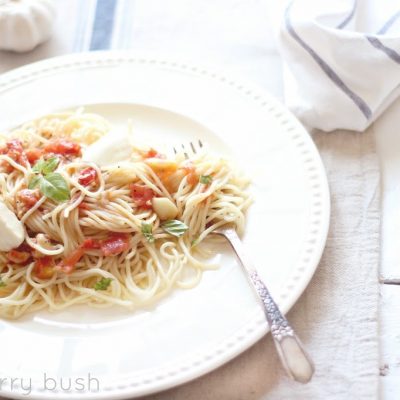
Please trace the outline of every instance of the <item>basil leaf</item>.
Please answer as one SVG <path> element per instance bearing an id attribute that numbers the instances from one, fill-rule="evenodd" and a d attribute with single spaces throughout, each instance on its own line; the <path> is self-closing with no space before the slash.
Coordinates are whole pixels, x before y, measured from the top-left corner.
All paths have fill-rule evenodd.
<path id="1" fill-rule="evenodd" d="M 47 162 L 43 159 L 39 159 L 32 168 L 32 171 L 35 173 L 42 173 L 44 167 L 46 163 Z"/>
<path id="2" fill-rule="evenodd" d="M 41 179 L 40 184 L 40 189 L 43 194 L 50 199 L 56 201 L 67 201 L 70 197 L 70 192 L 68 184 L 61 174 L 57 173 L 49 173 Z"/>
<path id="3" fill-rule="evenodd" d="M 55 171 L 59 163 L 59 158 L 55 156 L 53 156 L 47 160 L 41 159 L 35 163 L 35 164 L 32 169 L 33 173 L 43 174 L 45 175 Z"/>
<path id="4" fill-rule="evenodd" d="M 178 237 L 182 236 L 188 229 L 188 226 L 181 221 L 177 220 L 168 220 L 161 224 L 161 226 L 164 230 L 165 231 L 171 235 Z"/>
<path id="5" fill-rule="evenodd" d="M 211 175 L 201 175 L 199 178 L 199 182 L 203 184 L 207 185 L 211 183 L 213 179 Z"/>
<path id="6" fill-rule="evenodd" d="M 151 223 L 147 223 L 143 222 L 142 223 L 141 231 L 143 235 L 147 240 L 149 243 L 153 243 L 154 241 L 155 240 L 152 232 L 153 226 Z"/>
<path id="7" fill-rule="evenodd" d="M 29 183 L 28 188 L 30 189 L 34 189 L 39 186 L 40 182 L 42 178 L 42 176 L 40 175 L 36 175 L 34 176 L 33 176 Z"/>
<path id="8" fill-rule="evenodd" d="M 54 157 L 56 156 L 52 157 L 45 162 L 42 168 L 42 172 L 45 176 L 46 175 L 53 172 L 57 167 L 59 163 L 59 161 L 58 157 Z"/>
<path id="9" fill-rule="evenodd" d="M 110 278 L 103 278 L 95 284 L 94 287 L 95 290 L 106 290 L 109 286 L 111 283 L 112 279 Z"/>
<path id="10" fill-rule="evenodd" d="M 0 287 L 3 287 L 8 286 L 6 284 L 2 279 L 2 277 L 0 277 Z"/>

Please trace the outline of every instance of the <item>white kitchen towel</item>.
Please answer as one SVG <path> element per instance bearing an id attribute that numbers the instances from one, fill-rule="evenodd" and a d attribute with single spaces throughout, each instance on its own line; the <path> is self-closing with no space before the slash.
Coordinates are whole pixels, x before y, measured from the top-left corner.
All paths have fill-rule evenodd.
<path id="1" fill-rule="evenodd" d="M 328 131 L 340 128 L 363 131 L 400 95 L 400 2 L 391 0 L 338 0 L 332 1 L 310 0 L 294 0 L 287 3 L 282 9 L 279 17 L 278 38 L 281 54 L 285 62 L 285 99 L 287 104 L 307 126 Z"/>

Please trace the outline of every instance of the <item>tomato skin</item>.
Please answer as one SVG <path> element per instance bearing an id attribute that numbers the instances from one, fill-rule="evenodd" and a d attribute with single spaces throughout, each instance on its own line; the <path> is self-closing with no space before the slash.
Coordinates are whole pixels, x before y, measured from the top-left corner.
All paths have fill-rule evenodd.
<path id="1" fill-rule="evenodd" d="M 35 164 L 42 156 L 43 155 L 43 151 L 41 149 L 37 149 L 33 148 L 31 149 L 27 149 L 25 152 L 27 158 L 31 166 Z"/>
<path id="2" fill-rule="evenodd" d="M 87 238 L 89 239 L 85 239 L 85 240 L 82 245 L 81 245 L 83 249 L 87 250 L 94 249 L 100 249 L 101 247 L 101 245 L 99 241 L 95 239 L 91 238 Z"/>
<path id="3" fill-rule="evenodd" d="M 101 241 L 101 249 L 104 256 L 112 256 L 117 255 L 129 249 L 130 243 L 129 237 L 127 234 L 119 233 L 112 233 L 108 239 Z"/>
<path id="4" fill-rule="evenodd" d="M 30 259 L 31 255 L 31 253 L 27 251 L 20 251 L 16 249 L 15 249 L 8 251 L 7 256 L 8 260 L 14 263 L 19 264 L 24 264 Z"/>
<path id="5" fill-rule="evenodd" d="M 29 209 L 36 205 L 36 204 L 40 198 L 40 194 L 37 190 L 23 189 L 17 194 L 17 197 L 24 205 L 27 209 Z"/>
<path id="6" fill-rule="evenodd" d="M 81 184 L 83 186 L 87 186 L 96 181 L 97 179 L 97 173 L 95 169 L 91 167 L 88 167 L 81 171 L 79 176 L 78 179 L 79 184 Z"/>
<path id="7" fill-rule="evenodd" d="M 67 139 L 57 139 L 51 141 L 45 145 L 44 150 L 45 153 L 59 154 L 62 155 L 81 156 L 81 146 L 77 143 L 71 141 Z"/>
<path id="8" fill-rule="evenodd" d="M 34 270 L 34 275 L 40 279 L 49 279 L 54 275 L 55 269 L 53 258 L 50 256 L 45 256 L 37 259 L 35 263 Z"/>
<path id="9" fill-rule="evenodd" d="M 27 165 L 28 161 L 25 153 L 23 147 L 22 142 L 18 139 L 11 139 L 11 140 L 7 142 L 5 146 L 0 149 L 0 154 L 6 155 L 16 162 L 21 165 Z M 12 172 L 12 166 L 7 163 L 9 165 L 8 172 Z"/>
<path id="10" fill-rule="evenodd" d="M 100 241 L 92 238 L 85 239 L 83 243 L 67 257 L 57 266 L 57 269 L 67 274 L 73 273 L 76 265 L 80 260 L 86 252 L 87 250 L 100 249 L 104 256 L 113 256 L 121 253 L 126 250 L 130 248 L 130 240 L 129 235 L 122 233 L 111 233 L 108 238 Z"/>
<path id="11" fill-rule="evenodd" d="M 187 175 L 187 181 L 190 185 L 194 185 L 198 183 L 199 181 L 199 176 L 195 173 L 191 173 Z"/>
<path id="12" fill-rule="evenodd" d="M 197 174 L 194 166 L 190 163 L 182 168 L 184 170 L 187 177 L 187 181 L 190 185 L 194 185 L 198 183 L 199 182 L 199 178 L 198 174 Z"/>
<path id="13" fill-rule="evenodd" d="M 150 158 L 155 158 L 164 159 L 167 157 L 164 154 L 158 153 L 155 149 L 151 148 L 144 156 L 145 159 Z"/>
<path id="14" fill-rule="evenodd" d="M 85 200 L 85 196 L 84 196 L 80 203 L 77 206 L 78 210 L 80 211 L 89 210 L 90 208 L 90 204 L 86 203 Z M 76 194 L 72 197 L 71 202 L 75 202 L 76 201 L 79 199 L 79 194 Z"/>
<path id="15" fill-rule="evenodd" d="M 87 203 L 83 202 L 82 202 L 78 205 L 78 209 L 81 210 L 90 210 L 90 207 Z"/>
<path id="16" fill-rule="evenodd" d="M 131 184 L 130 186 L 131 194 L 132 199 L 134 200 L 136 205 L 145 209 L 152 209 L 152 205 L 151 201 L 154 196 L 155 198 L 155 194 L 151 189 L 144 186 L 139 185 L 135 184 Z"/>
<path id="17" fill-rule="evenodd" d="M 12 139 L 6 143 L 6 146 L 8 154 L 10 157 L 17 161 L 18 157 L 19 156 L 24 152 L 22 142 L 18 139 Z M 14 155 L 16 156 L 14 159 Z"/>
<path id="18" fill-rule="evenodd" d="M 87 250 L 94 249 L 99 249 L 100 247 L 99 242 L 92 238 L 84 239 L 84 242 L 75 250 L 58 265 L 58 269 L 67 274 L 72 273 L 76 265 L 80 260 L 83 256 Z"/>
<path id="19" fill-rule="evenodd" d="M 75 250 L 67 257 L 57 266 L 61 271 L 67 274 L 68 274 L 72 273 L 75 268 L 76 264 L 78 263 L 83 256 L 85 252 L 85 249 L 81 246 L 80 246 Z"/>
<path id="20" fill-rule="evenodd" d="M 32 255 L 32 251 L 33 249 L 24 241 L 21 245 L 16 248 L 9 251 L 6 256 L 11 262 L 18 264 L 27 264 L 31 259 Z"/>

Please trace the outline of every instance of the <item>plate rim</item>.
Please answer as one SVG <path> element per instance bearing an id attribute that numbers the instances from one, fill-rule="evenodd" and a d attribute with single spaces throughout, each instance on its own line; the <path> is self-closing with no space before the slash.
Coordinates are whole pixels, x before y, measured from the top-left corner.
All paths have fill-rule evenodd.
<path id="1" fill-rule="evenodd" d="M 305 163 L 309 164 L 306 170 L 312 183 L 311 190 L 319 200 L 312 205 L 312 216 L 319 227 L 317 231 L 308 232 L 306 252 L 310 254 L 298 266 L 293 278 L 297 285 L 293 287 L 295 294 L 281 307 L 285 315 L 297 301 L 309 283 L 317 268 L 325 246 L 329 227 L 330 213 L 330 199 L 328 182 L 324 166 L 317 148 L 307 130 L 290 111 L 275 98 L 259 87 L 243 78 L 221 72 L 211 67 L 176 59 L 134 54 L 127 51 L 98 51 L 58 56 L 23 66 L 0 75 L 0 99 L 3 93 L 36 79 L 67 70 L 125 65 L 139 64 L 171 69 L 213 79 L 236 90 L 239 94 L 244 95 L 257 106 L 272 114 L 282 126 L 296 147 L 300 150 Z M 117 383 L 112 387 L 103 387 L 102 392 L 90 393 L 57 393 L 63 398 L 101 398 L 115 399 L 130 398 L 158 392 L 187 382 L 203 375 L 221 366 L 249 348 L 268 332 L 263 320 L 255 319 L 246 327 L 245 333 L 236 331 L 234 336 L 226 339 L 223 345 L 215 346 L 210 355 L 202 356 L 200 361 L 196 357 L 186 366 L 178 368 L 176 371 L 170 370 L 165 379 L 144 380 L 140 383 L 134 382 Z M 38 390 L 32 392 L 30 398 L 47 398 L 46 394 Z M 26 398 L 23 394 L 4 391 L 4 395 L 15 398 Z M 56 393 L 50 392 L 49 398 Z"/>

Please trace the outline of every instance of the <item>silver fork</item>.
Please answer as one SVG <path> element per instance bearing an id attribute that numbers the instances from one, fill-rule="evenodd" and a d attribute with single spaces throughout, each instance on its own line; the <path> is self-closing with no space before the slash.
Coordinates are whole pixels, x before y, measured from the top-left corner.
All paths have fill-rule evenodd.
<path id="1" fill-rule="evenodd" d="M 235 229 L 231 226 L 225 226 L 214 231 L 212 233 L 225 237 L 228 241 L 235 252 L 253 288 L 258 296 L 263 308 L 279 356 L 283 366 L 290 378 L 302 383 L 306 383 L 310 381 L 314 372 L 314 365 L 300 340 L 287 320 L 278 307 L 257 271 L 253 266 L 245 250 L 244 246 Z M 191 153 L 196 154 L 204 145 L 199 139 L 197 144 L 192 142 L 189 143 L 189 148 L 182 143 L 181 150 L 187 159 Z M 174 148 L 175 155 L 180 149 Z"/>

